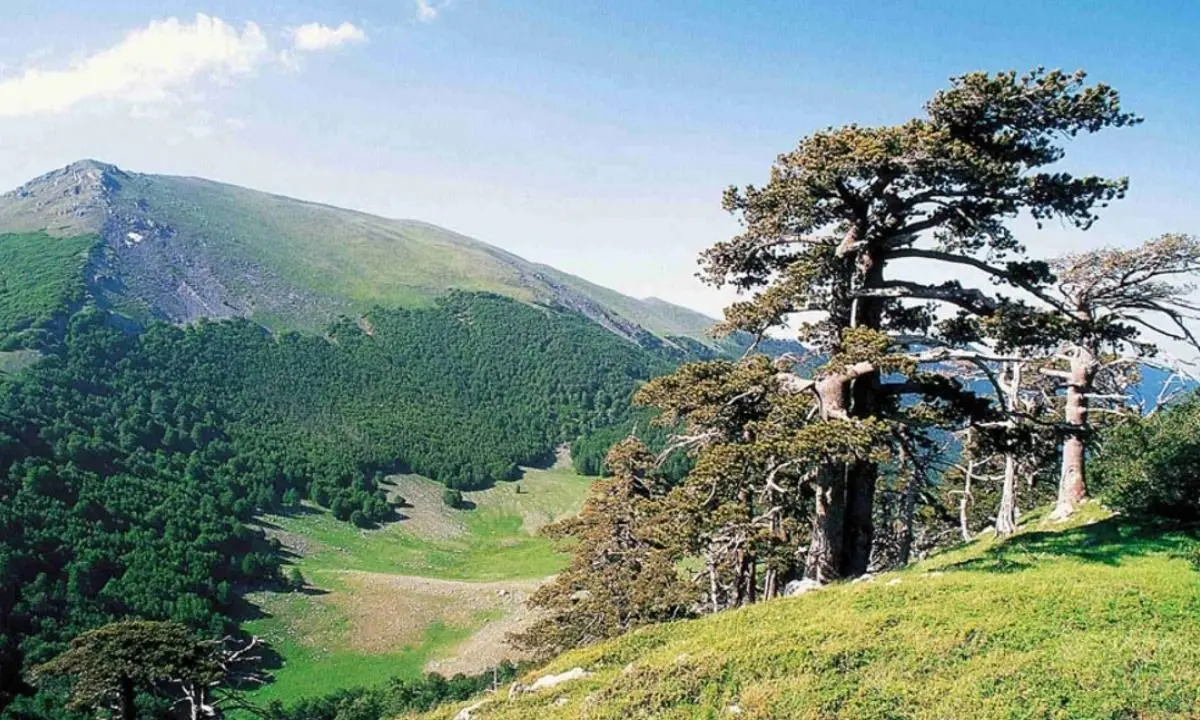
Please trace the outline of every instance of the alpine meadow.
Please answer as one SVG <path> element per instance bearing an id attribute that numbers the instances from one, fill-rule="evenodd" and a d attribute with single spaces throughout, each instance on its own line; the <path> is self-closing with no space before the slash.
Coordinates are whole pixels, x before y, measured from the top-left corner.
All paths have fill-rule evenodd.
<path id="1" fill-rule="evenodd" d="M 1200 17 L 1193 7 L 1010 7 L 856 3 L 834 10 L 775 4 L 501 6 L 444 0 L 294 9 L 252 0 L 226 20 L 189 0 L 156 9 L 121 0 L 102 11 L 74 0 L 54 11 L 19 0 L 0 36 L 0 178 L 14 189 L 0 196 L 0 720 L 799 719 L 1153 719 L 1200 717 L 1200 244 L 1193 202 L 1200 148 L 1185 122 L 1200 106 L 1183 88 L 1199 69 L 1190 43 Z"/>

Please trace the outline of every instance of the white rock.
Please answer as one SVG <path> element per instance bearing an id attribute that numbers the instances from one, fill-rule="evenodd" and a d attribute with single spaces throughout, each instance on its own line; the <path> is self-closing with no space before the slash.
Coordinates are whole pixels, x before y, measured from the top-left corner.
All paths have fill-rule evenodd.
<path id="1" fill-rule="evenodd" d="M 590 673 L 579 666 L 568 671 L 555 675 L 544 676 L 538 679 L 531 685 L 523 689 L 524 692 L 535 692 L 557 686 L 563 683 L 588 677 Z"/>
<path id="2" fill-rule="evenodd" d="M 474 711 L 479 709 L 490 700 L 484 699 L 460 711 L 454 716 L 454 720 L 472 720 Z"/>
<path id="3" fill-rule="evenodd" d="M 782 594 L 787 597 L 797 596 L 822 589 L 823 585 L 819 581 L 807 578 L 802 580 L 793 580 L 787 583 Z"/>

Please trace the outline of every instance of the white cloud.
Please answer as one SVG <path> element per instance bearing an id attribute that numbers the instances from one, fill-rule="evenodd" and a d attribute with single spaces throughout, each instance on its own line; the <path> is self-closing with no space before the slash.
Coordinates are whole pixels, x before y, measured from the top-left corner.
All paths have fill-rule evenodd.
<path id="1" fill-rule="evenodd" d="M 415 0 L 416 8 L 416 16 L 419 21 L 426 23 L 432 22 L 438 18 L 441 10 L 450 4 L 450 0 Z"/>
<path id="2" fill-rule="evenodd" d="M 345 44 L 351 44 L 364 43 L 368 41 L 367 35 L 363 30 L 348 22 L 344 22 L 336 28 L 313 22 L 303 25 L 294 29 L 292 33 L 293 44 L 295 49 L 302 52 L 311 52 L 335 48 Z"/>
<path id="3" fill-rule="evenodd" d="M 57 114 L 89 101 L 108 101 L 129 105 L 134 116 L 154 114 L 153 105 L 202 102 L 204 95 L 200 88 L 205 84 L 225 86 L 267 64 L 283 62 L 290 66 L 285 53 L 273 53 L 266 35 L 257 23 L 248 22 L 240 29 L 216 17 L 198 14 L 191 23 L 174 18 L 153 22 L 128 34 L 123 40 L 109 48 L 77 58 L 64 69 L 47 69 L 26 63 L 25 70 L 0 78 L 0 118 Z M 310 22 L 293 31 L 292 39 L 296 50 L 309 52 L 367 40 L 362 30 L 349 23 L 333 28 Z"/>

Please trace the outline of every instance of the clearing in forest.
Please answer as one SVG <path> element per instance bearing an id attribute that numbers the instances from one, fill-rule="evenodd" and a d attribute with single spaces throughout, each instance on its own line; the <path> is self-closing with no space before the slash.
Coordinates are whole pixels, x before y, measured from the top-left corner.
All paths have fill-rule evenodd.
<path id="1" fill-rule="evenodd" d="M 426 670 L 447 674 L 478 672 L 516 654 L 505 643 L 506 634 L 523 627 L 530 618 L 523 601 L 544 579 L 560 570 L 567 559 L 536 531 L 545 524 L 580 510 L 590 479 L 576 475 L 562 457 L 553 469 L 526 469 L 522 480 L 464 494 L 469 510 L 450 509 L 442 502 L 443 485 L 416 475 L 392 476 L 384 489 L 407 502 L 399 511 L 404 518 L 377 529 L 362 530 L 311 506 L 287 516 L 266 516 L 260 521 L 270 535 L 279 538 L 310 586 L 295 593 L 257 592 L 248 598 L 253 608 L 246 629 L 265 638 L 280 655 L 273 682 L 255 693 L 256 701 L 293 700 L 348 687 L 381 683 L 394 676 L 415 676 Z"/>

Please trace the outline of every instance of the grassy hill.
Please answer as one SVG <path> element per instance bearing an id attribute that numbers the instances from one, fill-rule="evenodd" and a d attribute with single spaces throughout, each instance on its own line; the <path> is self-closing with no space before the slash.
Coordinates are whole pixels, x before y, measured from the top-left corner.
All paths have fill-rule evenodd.
<path id="1" fill-rule="evenodd" d="M 506 634 L 523 626 L 529 615 L 523 602 L 541 581 L 561 568 L 566 559 L 535 531 L 548 522 L 579 511 L 589 480 L 572 472 L 566 460 L 547 470 L 525 469 L 522 480 L 464 494 L 472 509 L 448 509 L 441 499 L 442 485 L 416 475 L 389 477 L 389 493 L 405 498 L 404 519 L 373 530 L 357 529 L 312 506 L 300 513 L 263 517 L 262 526 L 284 544 L 292 565 L 300 569 L 310 586 L 305 592 L 259 592 L 248 595 L 247 630 L 266 639 L 280 656 L 272 673 L 273 681 L 254 694 L 254 701 L 291 701 L 348 687 L 380 685 L 392 677 L 417 677 L 424 671 L 478 673 L 515 654 L 505 643 Z"/>
<path id="2" fill-rule="evenodd" d="M 470 713 L 472 719 L 630 718 L 1195 718 L 1200 711 L 1200 539 L 1195 532 L 1161 532 L 1109 518 L 1093 507 L 1081 526 L 1050 529 L 1031 519 L 1021 534 L 1001 544 L 987 538 L 949 551 L 905 570 L 701 619 L 645 629 L 600 645 L 572 652 L 529 674 L 522 682 L 581 668 L 591 675 L 538 692 L 502 692 Z M 450 719 L 462 709 L 454 706 L 427 717 Z"/>
<path id="3" fill-rule="evenodd" d="M 39 247 L 75 257 L 98 237 L 101 241 L 84 274 L 90 291 L 104 304 L 133 317 L 185 322 L 200 318 L 247 317 L 277 329 L 321 330 L 337 315 L 359 315 L 374 307 L 419 307 L 452 290 L 483 291 L 578 312 L 623 337 L 646 344 L 681 336 L 710 343 L 705 334 L 713 319 L 662 301 L 635 299 L 442 228 L 416 221 L 394 220 L 195 178 L 137 174 L 95 161 L 81 161 L 36 179 L 0 197 L 0 233 L 42 233 Z M 15 241 L 0 237 L 1 252 Z"/>

